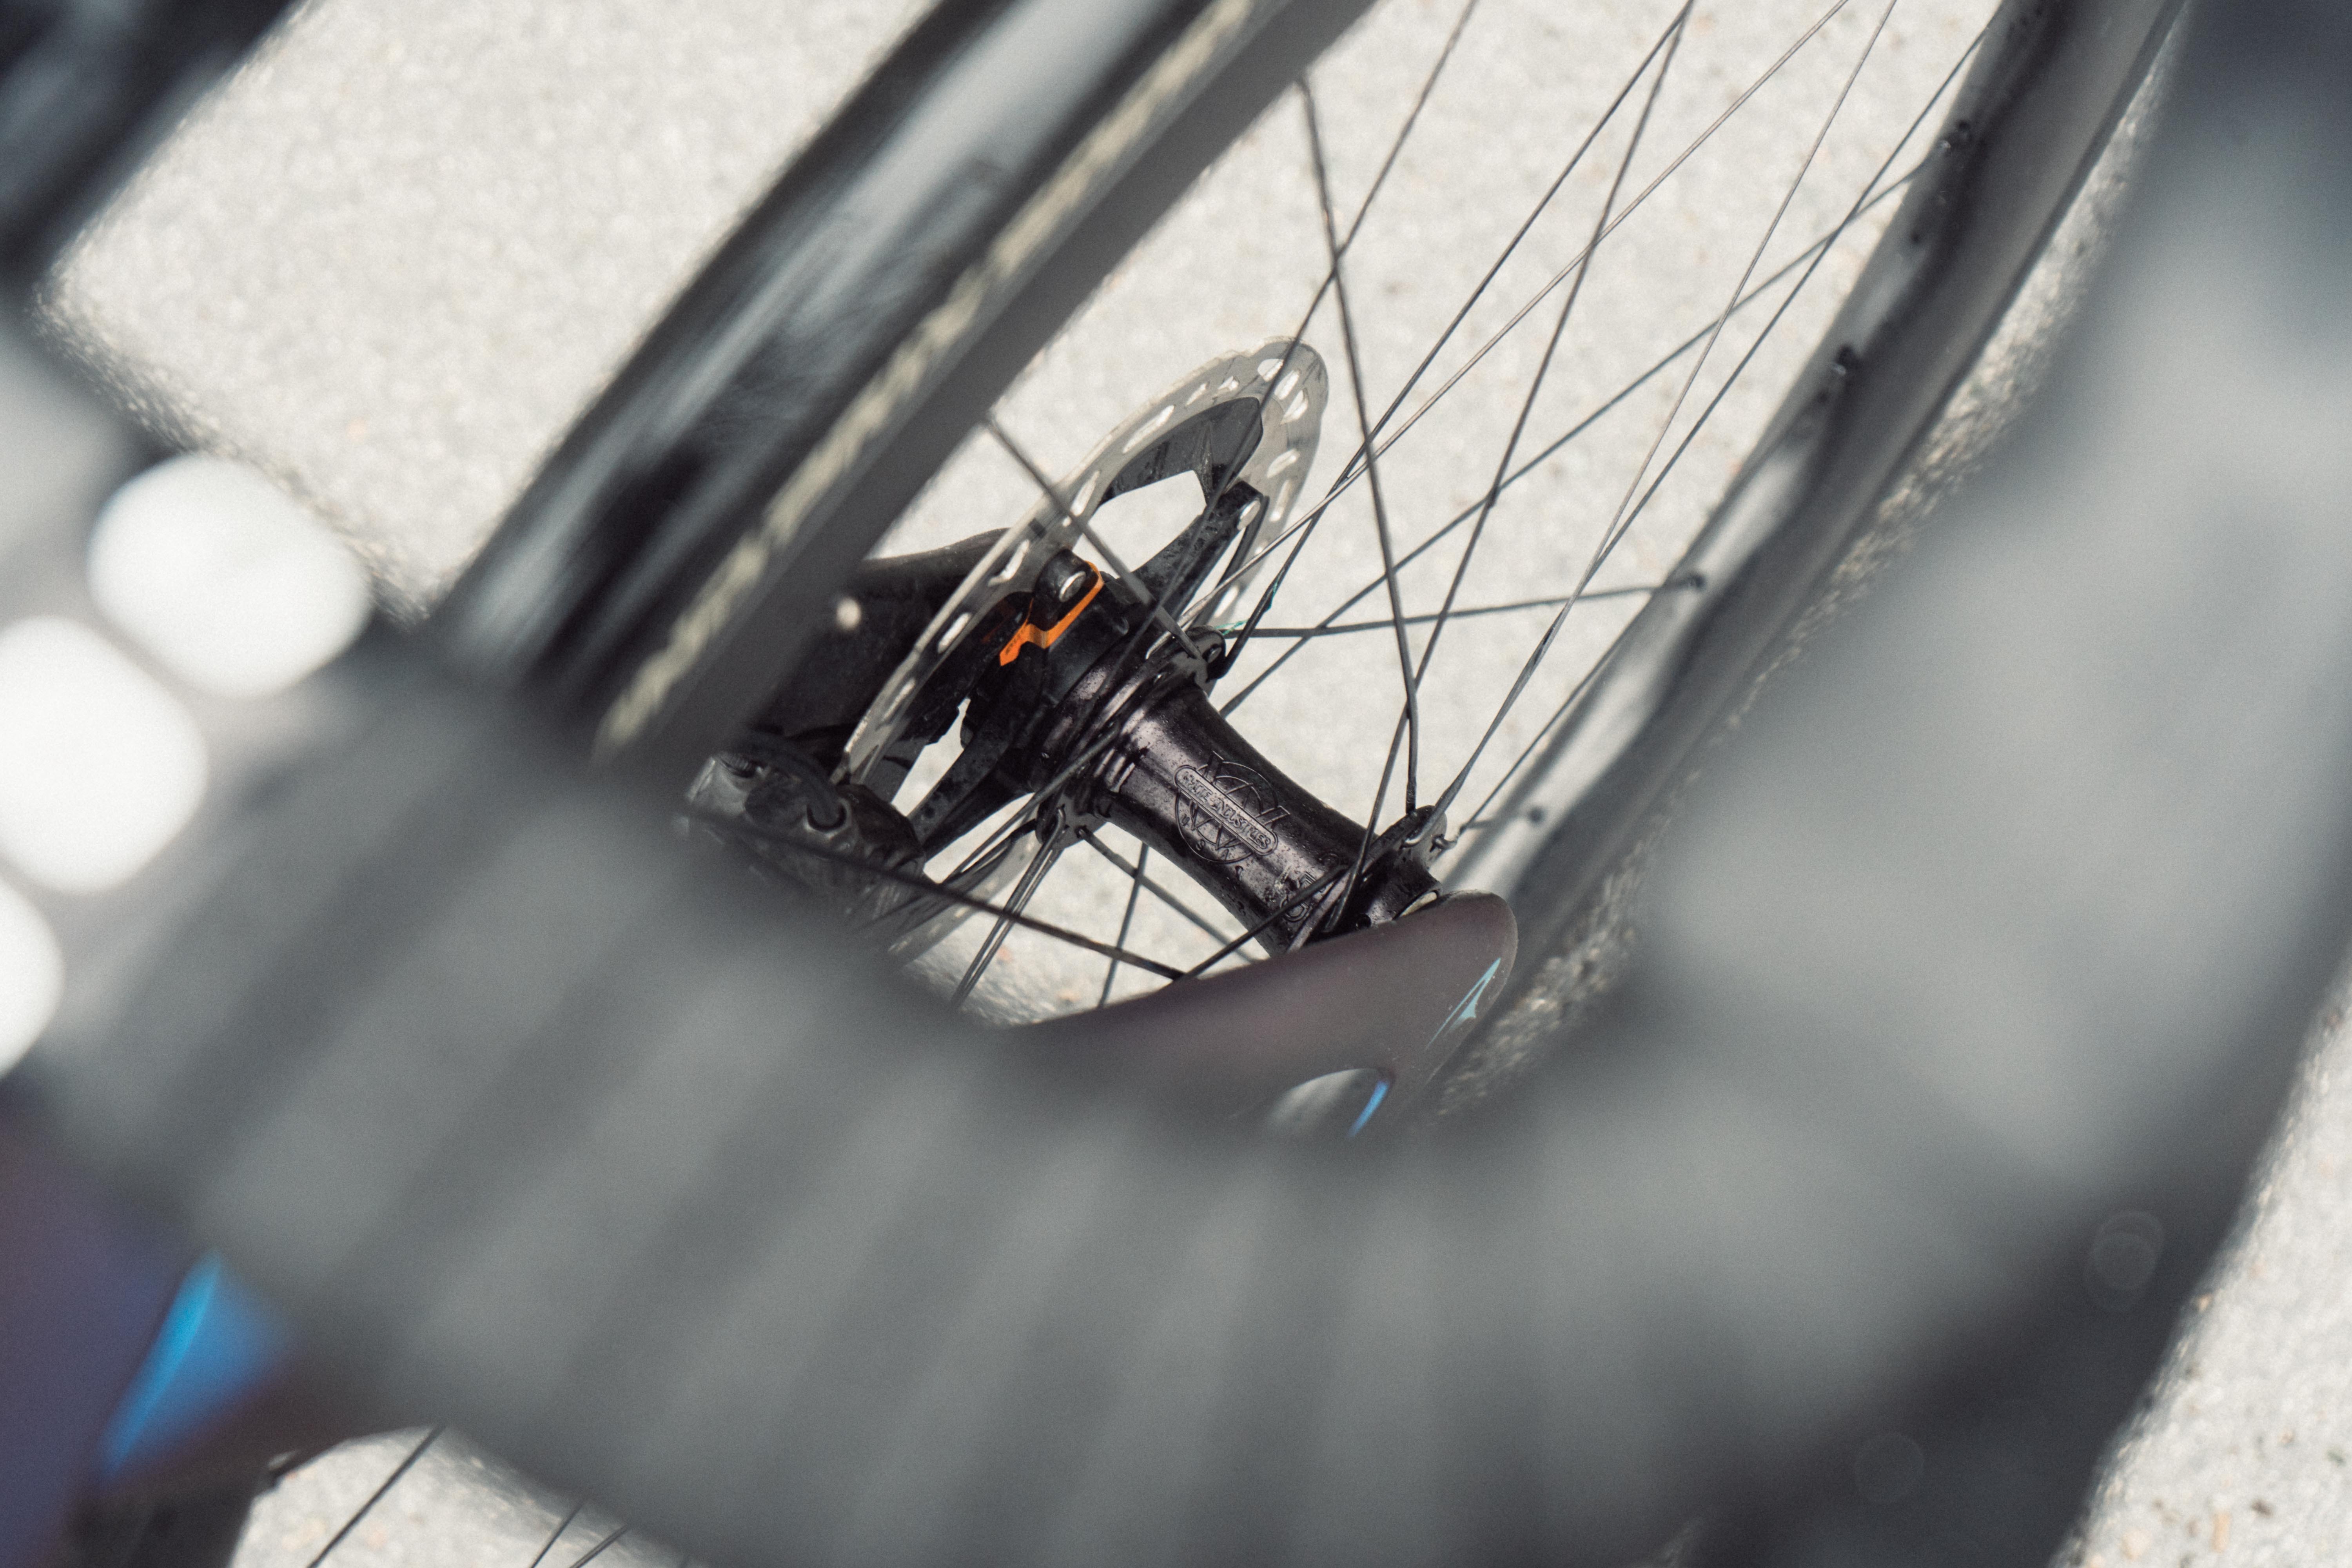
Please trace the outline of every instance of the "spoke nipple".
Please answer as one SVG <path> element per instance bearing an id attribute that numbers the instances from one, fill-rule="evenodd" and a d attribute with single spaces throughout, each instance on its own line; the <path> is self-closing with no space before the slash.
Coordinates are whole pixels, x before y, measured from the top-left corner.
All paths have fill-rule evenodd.
<path id="1" fill-rule="evenodd" d="M 844 595 L 837 598 L 833 614 L 834 626 L 838 634 L 846 635 L 856 632 L 863 622 L 862 606 L 857 599 L 851 595 Z"/>

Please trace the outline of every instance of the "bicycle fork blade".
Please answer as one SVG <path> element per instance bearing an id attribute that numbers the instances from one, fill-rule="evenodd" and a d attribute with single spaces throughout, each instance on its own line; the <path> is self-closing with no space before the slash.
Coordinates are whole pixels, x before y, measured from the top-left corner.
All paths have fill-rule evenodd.
<path id="1" fill-rule="evenodd" d="M 1212 1113 L 1231 1116 L 1265 1110 L 1280 1130 L 1345 1135 L 1394 1123 L 1499 999 L 1517 952 L 1516 922 L 1507 901 L 1489 893 L 1451 896 L 1403 919 L 1087 1013 L 1014 1030 L 1023 1044 L 1087 1077 L 1107 1076 Z"/>

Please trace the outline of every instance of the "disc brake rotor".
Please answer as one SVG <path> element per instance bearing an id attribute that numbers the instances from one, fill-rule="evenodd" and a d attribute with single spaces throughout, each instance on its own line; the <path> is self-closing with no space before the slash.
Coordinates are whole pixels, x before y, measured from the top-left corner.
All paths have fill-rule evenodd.
<path id="1" fill-rule="evenodd" d="M 1264 563 L 1253 558 L 1261 538 L 1280 533 L 1313 462 L 1328 390 L 1328 374 L 1318 355 L 1305 344 L 1275 340 L 1250 353 L 1224 356 L 1202 366 L 1108 435 L 1082 466 L 999 538 L 934 617 L 866 712 L 845 747 L 837 775 L 845 782 L 871 784 L 919 693 L 1002 602 L 1033 593 L 1046 563 L 1086 542 L 1096 515 L 1107 501 L 1190 468 L 1202 479 L 1204 496 L 1242 485 L 1255 495 L 1233 559 L 1242 566 L 1219 583 L 1203 605 L 1168 606 L 1179 624 L 1217 626 L 1240 603 Z M 1228 477 L 1214 474 L 1220 454 L 1211 449 L 1221 435 L 1247 454 Z"/>

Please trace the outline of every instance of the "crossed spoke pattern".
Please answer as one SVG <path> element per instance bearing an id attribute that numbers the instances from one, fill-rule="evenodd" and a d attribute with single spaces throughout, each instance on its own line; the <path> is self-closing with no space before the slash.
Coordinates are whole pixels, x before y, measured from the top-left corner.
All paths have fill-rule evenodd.
<path id="1" fill-rule="evenodd" d="M 1518 700 L 1580 596 L 1630 528 L 1639 510 L 1636 503 L 1649 471 L 1727 323 L 1728 306 L 1693 363 L 1665 417 L 1657 424 L 1656 431 L 1600 544 L 1594 550 L 1576 584 L 1522 666 L 1508 692 L 1467 759 L 1440 797 L 1440 811 L 1459 795 L 1483 752 Z M 1846 79 L 1730 295 L 1735 303 L 1748 284 L 1817 156 L 1822 145 L 1899 0 L 1890 0 Z"/>
<path id="2" fill-rule="evenodd" d="M 435 1426 L 398 1448 L 397 1457 L 316 1552 L 304 1560 L 304 1568 L 356 1563 L 381 1552 L 389 1543 L 384 1530 L 363 1531 L 373 1518 L 381 1523 L 391 1500 L 405 1487 L 412 1492 L 421 1486 L 446 1488 L 453 1465 L 470 1472 L 483 1461 L 449 1455 L 442 1442 L 446 1429 Z M 627 1525 L 600 1515 L 583 1500 L 573 1500 L 551 1517 L 543 1536 L 525 1536 L 539 1542 L 525 1559 L 519 1546 L 509 1568 L 588 1568 L 593 1563 L 619 1561 L 624 1554 L 643 1564 L 654 1543 Z M 373 1459 L 380 1445 L 372 1443 L 339 1450 L 336 1462 L 356 1470 Z M 442 1472 L 427 1483 L 420 1479 L 420 1466 L 439 1447 Z M 466 1545 L 469 1559 L 498 1568 L 499 1556 L 484 1556 L 478 1538 Z M 681 1551 L 662 1560 L 673 1568 L 689 1568 L 690 1555 Z M 326 1458 L 320 1455 L 296 1468 L 312 1475 Z M 407 1536 L 399 1550 L 412 1553 L 419 1542 Z M 529 1507 L 519 1492 L 509 1499 L 512 1505 Z M 418 1500 L 403 1493 L 402 1501 L 413 1510 Z M 265 1545 L 261 1552 L 274 1561 L 275 1548 Z M 616 1551 L 634 1538 L 632 1552 Z M 247 1530 L 247 1545 L 257 1532 Z M 249 1561 L 241 1548 L 238 1561 Z"/>
<path id="3" fill-rule="evenodd" d="M 1658 595 L 1703 585 L 1669 565 L 1681 545 L 1645 540 L 1667 497 L 1720 485 L 1692 467 L 1728 409 L 1769 394 L 1751 374 L 1836 295 L 1815 285 L 1852 266 L 1843 241 L 1869 235 L 1930 153 L 1920 141 L 1977 45 L 1963 39 L 1937 80 L 1877 132 L 1869 174 L 1840 196 L 1823 185 L 1823 156 L 1904 1 L 1830 0 L 1791 19 L 1727 99 L 1689 63 L 1725 21 L 1688 1 L 1667 11 L 1611 87 L 1585 93 L 1581 118 L 1560 117 L 1559 150 L 1500 232 L 1490 259 L 1410 350 L 1381 312 L 1395 280 L 1363 259 L 1398 192 L 1433 176 L 1415 161 L 1416 136 L 1461 107 L 1446 95 L 1479 48 L 1480 0 L 1454 10 L 1391 133 L 1352 142 L 1380 149 L 1357 199 L 1342 201 L 1331 111 L 1305 79 L 1293 95 L 1307 218 L 1318 251 L 1287 337 L 1329 343 L 1336 385 L 1323 444 L 1339 461 L 1321 492 L 1225 569 L 1255 584 L 1245 612 L 1220 624 L 1233 673 L 1218 695 L 1227 715 L 1275 694 L 1274 679 L 1351 636 L 1390 645 L 1387 707 L 1363 664 L 1345 679 L 1349 700 L 1374 717 L 1353 757 L 1362 835 L 1355 864 L 1299 896 L 1303 907 L 1339 908 L 1384 824 L 1425 804 L 1443 816 L 1472 798 L 1437 849 L 1490 826 L 1489 811 L 1575 707 L 1636 609 Z M 960 891 L 943 898 L 979 917 L 942 979 L 962 1001 L 1024 941 L 1094 954 L 1099 977 L 1026 1006 L 1105 1005 L 1129 985 L 1201 972 L 1238 957 L 1256 935 L 1105 826 L 1062 821 L 1053 798 L 1099 751 L 1075 757 L 1051 786 L 981 829 L 950 879 L 961 889 L 1020 871 L 1003 901 Z M 1703 187 L 1716 149 L 1801 66 L 1815 79 L 1801 142 L 1745 170 L 1768 205 L 1736 251 L 1736 281 L 1600 389 L 1581 358 L 1624 294 L 1601 270 L 1649 266 L 1684 184 Z M 1633 452 L 1614 479 L 1580 474 L 1582 493 L 1603 504 L 1589 544 L 1547 585 L 1488 564 L 1498 539 L 1511 539 L 1510 560 L 1571 535 L 1557 475 L 1605 438 Z M 1434 444 L 1480 475 L 1471 493 L 1438 510 L 1398 489 L 1383 460 Z M 1159 638 L 1195 643 L 1213 595 L 1191 606 L 1159 604 L 1119 656 L 1138 658 Z M 985 430 L 1030 486 L 1066 512 L 1046 466 L 999 407 Z M 1032 911 L 1082 866 L 1100 940 Z M 1476 387 L 1488 428 L 1465 436 L 1447 420 Z M 1115 578 L 1133 579 L 1092 522 L 1086 547 Z M 1834 213 L 1791 249 L 1784 239 L 1798 214 Z M 1677 499 L 1676 527 L 1705 512 Z M 1695 280 L 1680 292 L 1694 305 L 1711 289 Z M 1443 763 L 1433 797 L 1423 776 Z"/>
<path id="4" fill-rule="evenodd" d="M 436 1426 L 427 1430 L 310 1561 L 307 1568 L 318 1568 L 345 1542 L 381 1502 L 415 1466 L 440 1437 L 443 1428 Z"/>

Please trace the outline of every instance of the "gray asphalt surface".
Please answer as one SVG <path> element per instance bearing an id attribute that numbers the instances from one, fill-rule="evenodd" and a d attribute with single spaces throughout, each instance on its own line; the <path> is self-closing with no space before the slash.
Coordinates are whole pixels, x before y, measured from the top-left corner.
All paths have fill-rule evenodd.
<path id="1" fill-rule="evenodd" d="M 628 6 L 615 0 L 388 6 L 318 0 L 176 139 L 60 274 L 56 316 L 164 428 L 262 465 L 346 531 L 403 614 L 429 605 L 545 451 L 709 247 L 903 23 L 898 5 Z M 2082 1563 L 2330 1560 L 2350 1545 L 2352 1309 L 2340 1284 L 2352 1197 L 2352 1110 L 2332 1029 L 2241 1244 L 2187 1331 L 2163 1394 L 2120 1456 L 2068 1555 Z M 1839 221 L 1990 9 L 1981 0 L 1902 0 L 1809 166 L 1807 149 L 1882 12 L 1851 5 L 1613 235 L 1582 289 L 1574 332 L 1531 408 L 1529 437 L 1547 441 Z M 1349 258 L 1349 284 L 1375 413 L 1673 13 L 1658 0 L 1562 6 L 1486 0 Z M 1322 222 L 1298 105 L 1286 100 L 1187 199 L 1007 399 L 1003 419 L 1050 472 L 1074 466 L 1098 437 L 1201 361 L 1294 331 L 1320 271 Z M 1779 300 L 1736 317 L 1685 395 L 1685 359 L 1510 492 L 1464 583 L 1463 603 L 1490 605 L 1565 591 L 1618 514 L 1662 429 L 1671 454 Z M 1401 688 L 1394 639 L 1378 631 L 1320 639 L 1244 711 L 1252 739 L 1336 805 L 1370 811 Z M 1868 249 L 1868 224 L 1845 234 L 1593 581 L 1633 589 L 1662 581 Z M 339 1561 L 527 1563 L 566 1508 L 453 1441 L 436 1449 L 339 1550 Z M 1396 537 L 1413 543 L 1482 493 L 1550 326 L 1540 308 L 1381 468 Z M 1456 12 L 1429 0 L 1389 0 L 1315 79 L 1339 221 L 1355 211 Z M 1820 12 L 1782 5 L 1701 6 L 1622 189 L 1638 195 Z M 1546 616 L 1519 612 L 1452 629 L 1423 698 L 1426 797 L 1466 756 Z M 307 1562 L 414 1440 L 393 1437 L 331 1455 L 264 1500 L 239 1561 Z M 1443 379 L 1576 253 L 1607 198 L 1629 108 L 1433 368 Z M 898 538 L 932 543 L 1013 520 L 1033 491 L 1002 452 L 970 447 L 924 495 Z M 1639 602 L 1632 596 L 1581 609 L 1470 776 L 1474 803 Z M 1379 574 L 1378 528 L 1359 486 L 1304 556 L 1283 620 L 1308 624 Z M 1034 1015 L 1092 1003 L 1102 968 L 1022 935 L 990 978 L 992 1011 Z M 1118 925 L 1126 882 L 1091 864 L 1056 876 L 1038 912 L 1093 931 Z M 1306 333 L 1334 370 L 1319 479 L 1332 474 L 1356 419 L 1339 325 L 1328 305 Z M 1147 899 L 1132 940 L 1171 959 L 1204 954 L 1213 938 Z M 1444 552 L 1400 579 L 1410 611 L 1434 608 L 1453 563 Z M 2036 328 L 1974 395 L 1990 408 L 2035 357 Z M 1169 522 L 1144 497 L 1115 525 L 1140 542 Z M 591 1516 L 559 1543 L 566 1563 L 604 1537 Z M 664 1557 L 632 1535 L 604 1559 Z"/>

